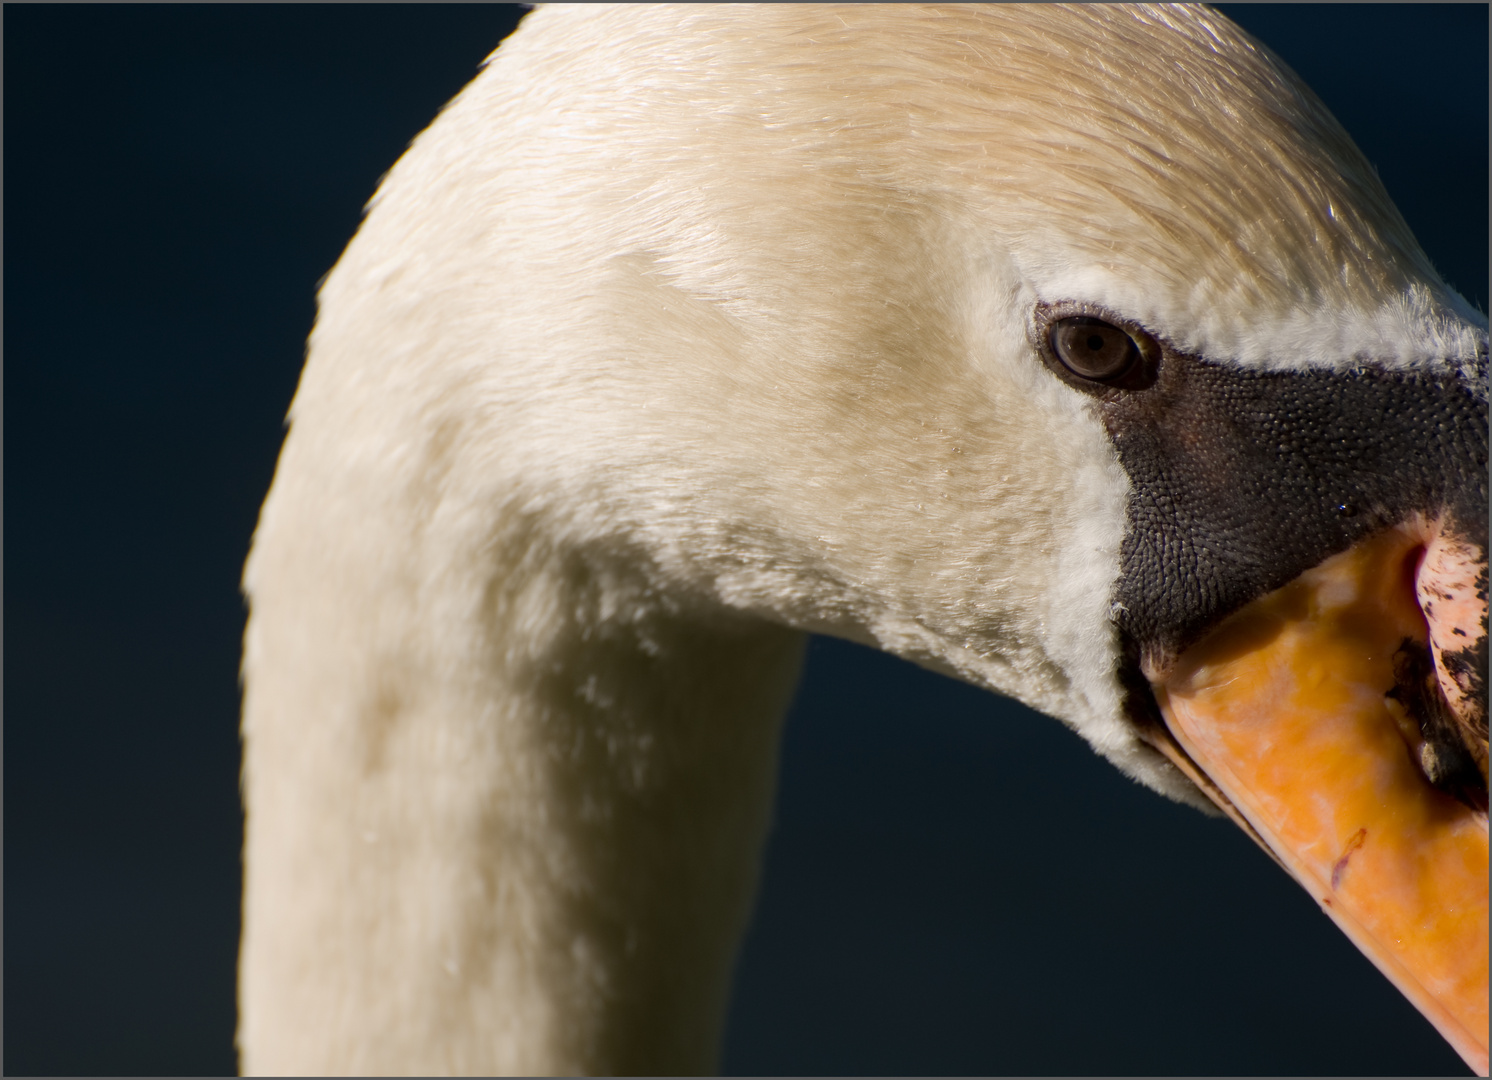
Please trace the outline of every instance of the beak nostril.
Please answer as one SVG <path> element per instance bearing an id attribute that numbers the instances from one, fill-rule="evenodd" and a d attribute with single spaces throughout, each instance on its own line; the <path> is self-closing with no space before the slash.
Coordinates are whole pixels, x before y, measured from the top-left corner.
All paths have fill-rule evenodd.
<path id="1" fill-rule="evenodd" d="M 1420 571 L 1428 550 L 1427 544 L 1420 544 L 1406 550 L 1401 567 L 1402 580 L 1409 594 L 1415 596 L 1422 612 L 1428 620 L 1429 614 L 1425 609 L 1425 599 L 1419 588 Z"/>
<path id="2" fill-rule="evenodd" d="M 1474 762 L 1483 801 L 1486 797 L 1488 768 L 1487 715 L 1487 677 L 1488 619 L 1486 541 L 1469 530 L 1442 519 L 1429 524 L 1425 531 L 1426 542 L 1414 576 L 1414 595 L 1428 630 L 1428 657 L 1435 682 L 1433 698 L 1445 718 L 1456 745 Z"/>
<path id="3" fill-rule="evenodd" d="M 1418 641 L 1406 637 L 1392 659 L 1396 685 L 1384 696 L 1400 705 L 1409 723 L 1400 722 L 1400 729 L 1410 747 L 1411 757 L 1430 784 L 1471 808 L 1485 812 L 1489 806 L 1487 781 L 1443 692 L 1430 650 Z"/>

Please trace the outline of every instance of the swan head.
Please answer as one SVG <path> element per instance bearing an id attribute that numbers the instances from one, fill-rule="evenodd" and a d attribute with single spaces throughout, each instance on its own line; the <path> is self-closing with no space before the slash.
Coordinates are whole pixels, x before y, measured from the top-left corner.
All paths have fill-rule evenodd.
<path id="1" fill-rule="evenodd" d="M 745 616 L 857 640 L 1019 699 L 1067 723 L 1134 779 L 1183 802 L 1224 808 L 1291 869 L 1463 1051 L 1485 1069 L 1486 965 L 1444 1003 L 1339 893 L 1380 844 L 1380 825 L 1346 817 L 1288 837 L 1277 806 L 1290 787 L 1217 718 L 1231 692 L 1243 716 L 1284 716 L 1323 634 L 1339 642 L 1357 620 L 1386 626 L 1337 698 L 1362 698 L 1377 747 L 1360 760 L 1457 753 L 1454 784 L 1396 770 L 1390 784 L 1451 832 L 1481 832 L 1481 952 L 1485 954 L 1486 320 L 1439 278 L 1361 153 L 1312 93 L 1270 52 L 1216 13 L 1188 7 L 792 7 L 540 8 L 388 174 L 358 235 L 326 283 L 281 474 L 335 443 L 321 512 L 404 537 L 442 626 L 481 623 L 483 598 L 535 542 L 571 553 L 591 580 L 620 580 L 608 618 L 653 608 L 704 621 Z M 257 606 L 279 552 L 275 531 L 294 480 L 277 479 L 246 579 Z M 1341 772 L 1346 734 L 1298 752 L 1299 776 Z M 369 565 L 386 566 L 383 550 L 359 539 Z"/>

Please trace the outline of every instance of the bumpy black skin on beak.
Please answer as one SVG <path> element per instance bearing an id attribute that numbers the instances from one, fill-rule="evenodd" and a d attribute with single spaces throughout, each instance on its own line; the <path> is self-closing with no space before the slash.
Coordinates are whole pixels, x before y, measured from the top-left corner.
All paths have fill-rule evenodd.
<path id="1" fill-rule="evenodd" d="M 1444 651 L 1439 663 L 1465 692 L 1456 711 L 1462 741 L 1479 738 L 1483 763 L 1487 738 L 1488 368 L 1486 354 L 1457 370 L 1401 371 L 1365 363 L 1350 371 L 1256 371 L 1183 353 L 1119 318 L 1103 315 L 1147 342 L 1147 361 L 1120 385 L 1102 385 L 1078 378 L 1049 356 L 1048 363 L 1066 381 L 1096 396 L 1098 412 L 1132 484 L 1116 594 L 1118 623 L 1131 669 L 1123 674 L 1132 697 L 1149 693 L 1134 664 L 1164 672 L 1176 655 L 1231 613 L 1372 534 L 1421 514 L 1467 550 L 1481 567 L 1477 588 L 1482 606 L 1480 634 L 1461 649 Z M 1445 745 L 1446 789 L 1467 785 L 1465 769 Z M 1426 742 L 1444 744 L 1435 702 L 1425 699 Z M 1479 800 L 1486 805 L 1486 779 L 1478 768 Z"/>
<path id="2" fill-rule="evenodd" d="M 1366 536 L 1418 514 L 1446 520 L 1448 529 L 1486 554 L 1488 533 L 1486 360 L 1475 377 L 1362 368 L 1351 372 L 1256 372 L 1167 352 L 1147 390 L 1108 393 L 1099 404 L 1105 424 L 1132 483 L 1118 592 L 1121 627 L 1148 647 L 1179 651 L 1228 614 Z"/>

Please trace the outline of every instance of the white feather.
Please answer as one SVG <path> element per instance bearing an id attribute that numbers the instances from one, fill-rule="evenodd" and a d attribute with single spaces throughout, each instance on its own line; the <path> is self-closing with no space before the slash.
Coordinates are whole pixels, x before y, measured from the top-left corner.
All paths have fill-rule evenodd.
<path id="1" fill-rule="evenodd" d="M 1121 715 L 1111 608 L 1128 484 L 1090 404 L 1040 365 L 1027 331 L 1037 301 L 1102 304 L 1213 360 L 1284 367 L 1465 362 L 1485 340 L 1485 322 L 1441 283 L 1352 143 L 1293 75 L 1221 17 L 1198 9 L 811 7 L 550 8 L 534 12 L 395 167 L 326 285 L 286 443 L 245 574 L 246 893 L 239 1043 L 251 1071 L 704 1071 L 714 1059 L 731 961 L 749 911 L 774 778 L 777 733 L 807 630 L 861 641 L 1023 701 L 1068 723 L 1134 778 L 1197 804 L 1189 784 L 1138 739 Z"/>

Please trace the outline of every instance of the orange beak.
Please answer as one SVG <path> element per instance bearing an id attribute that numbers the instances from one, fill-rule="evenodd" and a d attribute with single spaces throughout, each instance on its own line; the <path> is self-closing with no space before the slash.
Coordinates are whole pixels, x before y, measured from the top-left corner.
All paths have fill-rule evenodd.
<path id="1" fill-rule="evenodd" d="M 1486 554 L 1439 534 L 1436 524 L 1417 520 L 1371 537 L 1239 611 L 1161 670 L 1148 661 L 1145 670 L 1168 730 L 1149 737 L 1315 896 L 1325 911 L 1419 1009 L 1479 1074 L 1488 1072 L 1488 853 L 1486 708 L 1449 655 L 1456 645 L 1486 634 Z"/>

